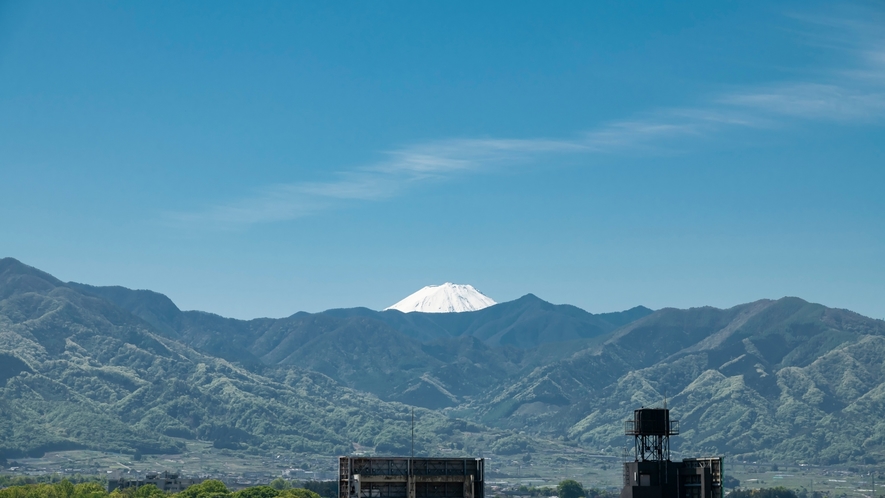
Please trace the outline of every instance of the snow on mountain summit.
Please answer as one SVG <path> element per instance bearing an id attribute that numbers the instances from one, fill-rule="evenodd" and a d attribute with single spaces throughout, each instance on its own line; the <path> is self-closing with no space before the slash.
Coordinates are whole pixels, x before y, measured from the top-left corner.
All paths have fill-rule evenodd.
<path id="1" fill-rule="evenodd" d="M 497 304 L 496 302 L 470 285 L 447 283 L 440 285 L 426 286 L 384 310 L 394 309 L 406 313 L 412 312 L 439 313 L 475 311 Z"/>

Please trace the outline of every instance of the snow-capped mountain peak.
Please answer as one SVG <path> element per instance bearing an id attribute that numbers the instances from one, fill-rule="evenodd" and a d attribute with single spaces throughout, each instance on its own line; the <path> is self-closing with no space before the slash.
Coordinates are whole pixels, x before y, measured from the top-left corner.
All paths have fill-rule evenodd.
<path id="1" fill-rule="evenodd" d="M 405 313 L 412 312 L 439 313 L 476 311 L 497 304 L 496 302 L 470 285 L 461 285 L 448 282 L 441 285 L 426 286 L 384 310 L 394 309 Z"/>

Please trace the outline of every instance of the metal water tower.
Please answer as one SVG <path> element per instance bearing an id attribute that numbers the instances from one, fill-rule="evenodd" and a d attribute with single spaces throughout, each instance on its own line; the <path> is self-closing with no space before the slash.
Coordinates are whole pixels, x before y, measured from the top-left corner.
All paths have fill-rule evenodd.
<path id="1" fill-rule="evenodd" d="M 668 408 L 642 408 L 634 410 L 633 420 L 627 420 L 625 424 L 625 435 L 634 437 L 634 449 L 635 461 L 670 461 L 670 453 L 669 436 L 679 434 L 679 422 L 670 418 Z"/>
<path id="2" fill-rule="evenodd" d="M 626 421 L 625 434 L 633 437 L 634 461 L 624 461 L 624 486 L 621 491 L 620 498 L 722 498 L 722 457 L 685 458 L 680 462 L 671 462 L 670 457 L 670 436 L 679 434 L 679 422 L 671 419 L 665 402 L 664 408 L 643 408 L 634 410 L 633 419 Z"/>

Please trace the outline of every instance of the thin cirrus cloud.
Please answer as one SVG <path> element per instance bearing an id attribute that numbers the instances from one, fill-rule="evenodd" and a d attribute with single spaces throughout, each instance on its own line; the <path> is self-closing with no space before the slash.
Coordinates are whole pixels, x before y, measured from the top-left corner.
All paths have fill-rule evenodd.
<path id="1" fill-rule="evenodd" d="M 885 95 L 840 85 L 809 83 L 801 84 L 783 85 L 753 92 L 730 95 L 721 99 L 721 103 L 753 109 L 759 112 L 808 119 L 822 119 L 838 121 L 874 120 L 885 112 Z"/>
<path id="2" fill-rule="evenodd" d="M 837 31 L 830 38 L 857 61 L 853 67 L 829 71 L 816 81 L 778 83 L 724 93 L 696 107 L 661 109 L 636 119 L 608 123 L 586 133 L 563 139 L 536 138 L 524 139 L 451 139 L 415 144 L 387 152 L 385 161 L 334 173 L 328 181 L 287 183 L 265 187 L 242 199 L 192 212 L 172 213 L 172 219 L 190 225 L 232 227 L 290 220 L 308 216 L 352 202 L 379 201 L 397 196 L 415 185 L 493 169 L 502 165 L 531 164 L 540 158 L 561 154 L 659 153 L 666 150 L 662 144 L 677 138 L 703 138 L 734 128 L 778 128 L 795 121 L 872 122 L 885 116 L 885 45 L 864 22 L 805 18 L 804 22 L 822 24 Z"/>

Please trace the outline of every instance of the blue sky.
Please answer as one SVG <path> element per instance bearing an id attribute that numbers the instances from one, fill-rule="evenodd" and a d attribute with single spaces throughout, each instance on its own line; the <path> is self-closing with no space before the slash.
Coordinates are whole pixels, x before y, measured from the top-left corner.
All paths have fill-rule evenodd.
<path id="1" fill-rule="evenodd" d="M 285 2 L 0 2 L 0 255 L 14 257 L 68 281 L 151 289 L 168 295 L 181 307 L 243 318 L 356 306 L 380 309 L 425 285 L 449 281 L 472 284 L 499 302 L 527 294 L 601 313 L 643 304 L 652 308 L 732 305 L 787 294 L 885 319 L 885 10 L 881 3 L 729 2 L 420 3 L 416 2 L 307 3 Z"/>

